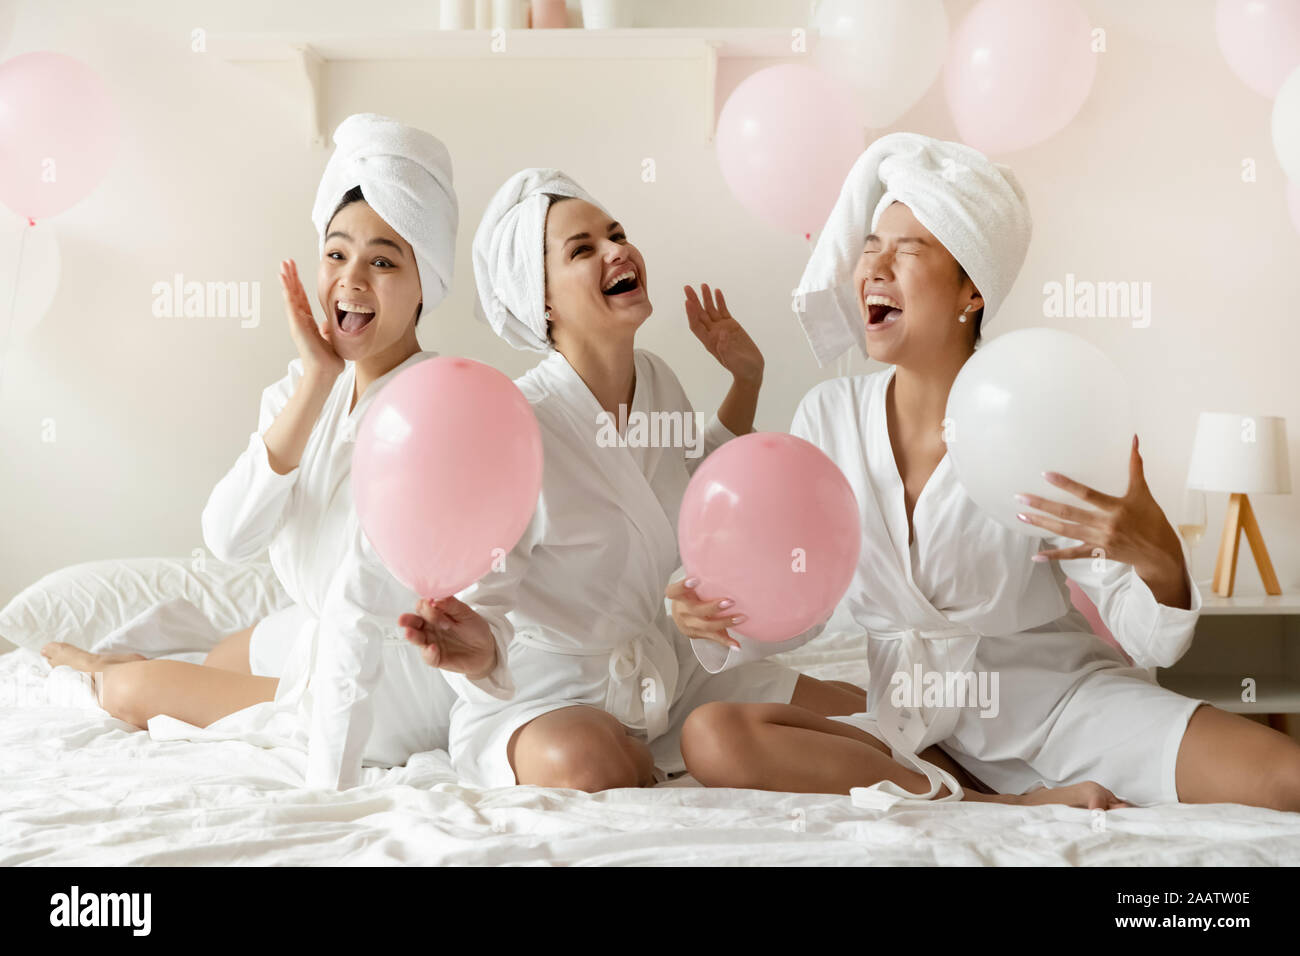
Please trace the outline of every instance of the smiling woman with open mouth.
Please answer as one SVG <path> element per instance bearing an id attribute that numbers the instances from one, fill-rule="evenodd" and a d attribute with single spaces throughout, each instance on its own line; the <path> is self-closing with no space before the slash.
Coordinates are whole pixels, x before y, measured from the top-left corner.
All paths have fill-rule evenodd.
<path id="1" fill-rule="evenodd" d="M 539 419 L 545 454 L 543 486 L 534 520 L 504 561 L 505 573 L 489 575 L 461 595 L 468 602 L 507 610 L 515 630 L 508 663 L 517 692 L 509 702 L 467 689 L 452 726 L 450 753 L 459 775 L 481 786 L 538 785 L 592 790 L 649 785 L 684 769 L 679 742 L 682 723 L 692 709 L 711 700 L 794 701 L 819 713 L 850 713 L 864 703 L 860 688 L 816 681 L 776 663 L 760 662 L 717 677 L 704 671 L 666 613 L 660 589 L 679 564 L 675 525 L 686 485 L 703 456 L 688 456 L 686 447 L 600 441 L 608 420 L 626 421 L 629 413 L 691 417 L 694 411 L 676 375 L 658 355 L 635 347 L 635 334 L 652 313 L 646 260 L 621 223 L 560 170 L 529 168 L 508 179 L 490 203 L 474 239 L 474 262 L 481 309 L 494 330 L 514 347 L 547 353 L 543 361 L 517 381 Z M 724 296 L 705 287 L 685 290 L 685 315 L 698 340 L 731 377 L 731 388 L 702 435 L 705 456 L 735 435 L 751 432 L 764 365 L 762 354 L 727 308 Z M 439 618 L 423 606 L 401 620 L 412 631 L 437 629 Z"/>
<path id="2" fill-rule="evenodd" d="M 221 561 L 247 562 L 269 547 L 273 569 L 293 603 L 246 630 L 230 635 L 199 665 L 174 660 L 95 656 L 60 643 L 46 646 L 50 660 L 102 675 L 97 683 L 102 705 L 115 716 L 142 729 L 154 715 L 165 714 L 204 728 L 221 718 L 232 737 L 260 729 L 253 709 L 246 728 L 235 713 L 269 701 L 301 721 L 308 744 L 307 785 L 343 788 L 357 783 L 363 761 L 386 766 L 404 763 L 411 754 L 445 747 L 453 694 L 441 671 L 428 667 L 417 647 L 383 640 L 412 594 L 378 565 L 359 530 L 348 485 L 356 430 L 377 392 L 397 373 L 437 354 L 420 348 L 415 329 L 422 312 L 444 299 L 453 269 L 457 211 L 448 152 L 439 139 L 373 113 L 346 118 L 334 134 L 336 148 L 321 180 L 313 214 L 321 245 L 315 292 L 325 320 L 318 324 L 293 260 L 282 261 L 280 273 L 289 328 L 297 353 L 285 377 L 264 390 L 257 430 L 227 475 L 215 486 L 202 517 L 205 544 Z M 444 661 L 496 691 L 496 632 L 507 625 L 484 609 L 491 622 L 462 636 L 471 653 Z M 340 665 L 351 654 L 371 663 L 363 672 Z"/>
<path id="3" fill-rule="evenodd" d="M 1191 642 L 1201 602 L 1173 529 L 1145 483 L 1135 437 L 1130 460 L 1130 488 L 1123 498 L 1109 497 L 1063 477 L 1055 483 L 1094 507 L 1089 510 L 1021 495 L 1021 520 L 1053 531 L 1047 539 L 1016 533 L 985 514 L 965 492 L 946 452 L 945 412 L 954 378 L 977 349 L 981 322 L 1004 302 L 1027 255 L 1032 225 L 1025 195 L 1013 171 L 965 145 L 897 132 L 872 143 L 851 170 L 797 289 L 806 306 L 797 316 L 821 365 L 856 347 L 888 369 L 823 382 L 804 396 L 790 430 L 818 446 L 842 469 L 858 499 L 864 536 L 858 572 L 841 605 L 867 642 L 870 710 L 829 719 L 792 707 L 717 703 L 696 711 L 683 730 L 683 747 L 691 773 L 707 785 L 852 794 L 861 805 L 882 810 L 901 799 L 969 799 L 1010 803 L 1062 803 L 1097 809 L 1179 802 L 1233 802 L 1300 811 L 1300 745 L 1282 733 L 1161 687 L 1147 669 L 1175 663 Z M 953 702 L 899 700 L 899 675 L 949 682 L 992 674 L 1001 677 L 996 714 Z M 1069 604 L 1066 576 L 1084 588 L 1133 663 L 1097 637 Z M 787 651 L 818 636 L 824 625 L 786 642 L 752 648 L 754 656 Z M 674 617 L 695 612 L 692 601 L 675 597 Z M 696 625 L 725 633 L 725 621 L 711 620 Z"/>

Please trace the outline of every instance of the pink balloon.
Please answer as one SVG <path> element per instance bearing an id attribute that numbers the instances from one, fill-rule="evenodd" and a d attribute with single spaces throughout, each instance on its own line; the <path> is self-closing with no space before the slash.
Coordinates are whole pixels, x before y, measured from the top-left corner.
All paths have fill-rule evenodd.
<path id="1" fill-rule="evenodd" d="M 696 593 L 707 601 L 729 596 L 735 603 L 732 613 L 749 618 L 732 630 L 756 641 L 773 642 L 788 639 L 827 619 L 848 588 L 857 563 L 861 541 L 858 504 L 850 486 L 836 465 L 813 444 L 786 433 L 752 433 L 727 442 L 700 465 L 685 491 L 678 523 L 680 551 L 688 577 L 699 577 Z"/>
<path id="2" fill-rule="evenodd" d="M 1131 663 L 1131 659 L 1101 619 L 1098 610 L 1091 600 L 1078 584 L 1071 579 L 1067 579 L 1067 584 L 1073 606 L 1085 617 L 1094 634 L 1119 651 Z"/>
<path id="3" fill-rule="evenodd" d="M 1040 143 L 1070 124 L 1087 98 L 1096 74 L 1096 57 L 1090 46 L 1091 31 L 1087 17 L 1074 0 L 982 0 L 969 13 L 954 36 L 944 70 L 944 85 L 948 103 L 962 141 L 986 153 L 1010 152 Z"/>
<path id="4" fill-rule="evenodd" d="M 1219 46 L 1233 73 L 1253 90 L 1270 98 L 1275 97 L 1283 82 L 1292 70 L 1300 66 L 1300 0 L 1219 0 L 1216 7 L 1215 24 Z"/>
<path id="5" fill-rule="evenodd" d="M 534 513 L 541 487 L 543 455 L 540 431 L 530 404 L 510 379 L 489 366 L 465 358 L 437 357 L 419 363 L 395 376 L 376 397 L 359 427 L 352 465 L 353 497 L 362 528 L 388 570 L 411 590 L 430 600 L 453 595 L 481 578 L 514 547 Z"/>
<path id="6" fill-rule="evenodd" d="M 859 114 L 848 90 L 820 70 L 795 64 L 762 69 L 744 80 L 730 95 L 720 114 L 716 132 L 716 150 L 723 176 L 736 199 L 759 218 L 785 231 L 805 236 L 822 227 L 837 198 L 846 174 L 863 149 L 863 131 L 856 118 Z"/>
<path id="7" fill-rule="evenodd" d="M 1291 220 L 1297 233 L 1300 234 L 1300 186 L 1292 182 L 1288 181 L 1286 185 L 1285 192 L 1290 214 Z"/>
<path id="8" fill-rule="evenodd" d="M 54 52 L 36 52 L 19 56 L 0 64 L 0 200 L 17 214 L 34 221 L 63 212 L 89 194 L 104 177 L 113 160 L 118 137 L 117 111 L 100 77 L 80 60 Z"/>

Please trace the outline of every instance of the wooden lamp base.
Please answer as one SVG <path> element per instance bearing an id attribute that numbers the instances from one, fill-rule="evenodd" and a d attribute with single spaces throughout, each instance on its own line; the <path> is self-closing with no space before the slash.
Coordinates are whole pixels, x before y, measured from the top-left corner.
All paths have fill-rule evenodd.
<path id="1" fill-rule="evenodd" d="M 1266 591 L 1269 595 L 1280 595 L 1281 590 L 1255 516 L 1247 495 L 1242 493 L 1232 493 L 1230 497 L 1213 582 L 1214 593 L 1229 598 L 1233 592 L 1240 534 L 1244 530 Z"/>

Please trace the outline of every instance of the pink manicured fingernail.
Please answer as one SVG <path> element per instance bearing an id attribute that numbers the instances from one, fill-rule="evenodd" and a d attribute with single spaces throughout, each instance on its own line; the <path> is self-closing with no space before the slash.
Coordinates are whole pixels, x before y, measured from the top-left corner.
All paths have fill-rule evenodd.
<path id="1" fill-rule="evenodd" d="M 1038 563 L 1042 563 L 1050 560 L 1044 555 L 1040 553 L 1034 555 L 1031 559 L 1032 561 Z"/>
<path id="2" fill-rule="evenodd" d="M 725 599 L 719 603 L 719 609 L 726 609 L 732 607 L 734 603 L 731 599 Z"/>
<path id="3" fill-rule="evenodd" d="M 745 615 L 740 615 L 735 617 L 731 618 L 731 624 L 736 625 L 741 623 L 747 619 Z"/>
<path id="4" fill-rule="evenodd" d="M 1047 480 L 1052 482 L 1056 482 L 1060 476 L 1054 472 L 1046 471 L 1042 472 L 1042 476 Z"/>
<path id="5" fill-rule="evenodd" d="M 1014 499 L 1020 504 L 1026 506 L 1031 506 L 1031 501 L 1028 496 L 1019 493 L 1014 495 Z"/>
<path id="6" fill-rule="evenodd" d="M 685 587 L 689 589 L 693 589 L 698 586 L 699 582 L 698 578 L 691 577 L 687 579 L 683 582 Z"/>
<path id="7" fill-rule="evenodd" d="M 1017 513 L 1017 518 L 1022 521 L 1029 523 L 1032 523 L 1030 518 L 1023 513 Z"/>

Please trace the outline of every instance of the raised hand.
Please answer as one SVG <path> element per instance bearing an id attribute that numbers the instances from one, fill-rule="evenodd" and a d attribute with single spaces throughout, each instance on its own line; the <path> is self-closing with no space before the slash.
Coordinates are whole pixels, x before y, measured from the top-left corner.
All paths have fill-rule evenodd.
<path id="1" fill-rule="evenodd" d="M 333 322 L 328 320 L 319 326 L 314 317 L 311 306 L 299 277 L 296 264 L 292 259 L 281 261 L 279 276 L 291 336 L 304 366 L 304 373 L 312 373 L 329 379 L 336 378 L 343 370 L 346 365 L 335 349 L 333 338 L 334 329 Z"/>
<path id="2" fill-rule="evenodd" d="M 685 287 L 685 311 L 692 331 L 715 359 L 739 381 L 755 384 L 761 382 L 764 366 L 762 353 L 743 327 L 730 313 L 721 290 L 711 291 L 707 284 L 702 284 L 700 297 L 690 285 Z"/>

